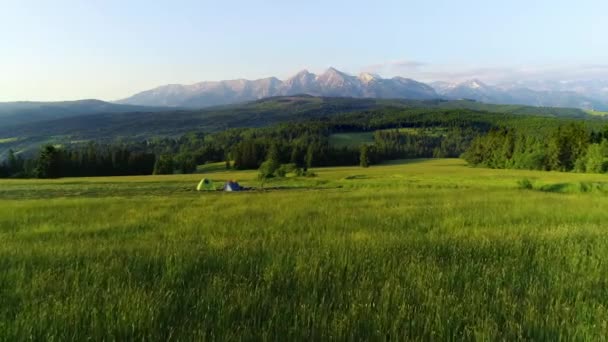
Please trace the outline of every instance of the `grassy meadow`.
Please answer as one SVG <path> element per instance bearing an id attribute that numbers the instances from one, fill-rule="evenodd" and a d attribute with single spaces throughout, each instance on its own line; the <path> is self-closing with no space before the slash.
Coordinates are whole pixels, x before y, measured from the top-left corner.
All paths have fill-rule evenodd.
<path id="1" fill-rule="evenodd" d="M 605 340 L 608 332 L 608 188 L 606 175 L 469 168 L 458 159 L 406 160 L 368 168 L 351 167 L 315 169 L 316 177 L 288 178 L 267 183 L 266 189 L 239 193 L 195 192 L 196 183 L 204 176 L 218 182 L 234 178 L 246 186 L 259 187 L 255 171 L 225 171 L 214 165 L 200 169 L 206 174 L 162 176 L 0 181 L 0 340 L 388 340 Z"/>
<path id="2" fill-rule="evenodd" d="M 604 111 L 588 110 L 585 111 L 585 112 L 590 115 L 597 116 L 607 116 L 608 114 L 608 112 Z"/>
<path id="3" fill-rule="evenodd" d="M 20 139 L 16 138 L 0 138 L 0 144 L 4 144 L 18 141 Z"/>
<path id="4" fill-rule="evenodd" d="M 335 133 L 330 135 L 329 140 L 331 146 L 335 148 L 344 148 L 342 147 L 358 148 L 364 144 L 373 144 L 374 140 L 373 136 L 373 132 L 350 132 L 346 133 Z"/>

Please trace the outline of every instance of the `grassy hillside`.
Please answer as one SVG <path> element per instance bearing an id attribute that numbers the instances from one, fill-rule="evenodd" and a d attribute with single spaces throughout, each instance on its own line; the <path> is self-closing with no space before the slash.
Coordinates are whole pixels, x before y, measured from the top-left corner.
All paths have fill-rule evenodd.
<path id="1" fill-rule="evenodd" d="M 167 109 L 153 107 L 116 104 L 97 100 L 80 100 L 78 101 L 48 102 L 0 102 L 0 127 L 20 125 L 43 121 L 53 120 L 62 118 L 84 116 L 92 114 L 103 113 L 120 113 L 142 111 L 153 112 Z"/>
<path id="2" fill-rule="evenodd" d="M 19 141 L 0 145 L 0 158 L 11 148 L 18 151 L 36 150 L 39 145 L 47 142 L 62 143 L 94 141 L 107 143 L 119 139 L 140 141 L 154 137 L 176 137 L 191 131 L 215 132 L 238 127 L 262 127 L 288 121 L 294 122 L 355 111 L 366 110 L 377 107 L 376 100 L 366 99 L 318 98 L 310 96 L 297 96 L 265 99 L 245 104 L 211 108 L 200 110 L 167 110 L 159 112 L 142 111 L 123 113 L 103 113 L 55 118 L 51 120 L 40 120 L 23 124 L 14 124 L 0 125 L 0 139 L 14 138 L 18 137 Z"/>
<path id="3" fill-rule="evenodd" d="M 26 124 L 0 124 L 0 138 L 8 136 L 67 136 L 96 139 L 121 136 L 133 136 L 170 135 L 195 130 L 216 131 L 237 127 L 262 127 L 281 122 L 317 118 L 339 114 L 373 110 L 380 111 L 388 109 L 460 109 L 502 114 L 581 118 L 589 117 L 588 113 L 578 109 L 532 107 L 528 106 L 494 105 L 471 101 L 449 101 L 437 100 L 423 101 L 340 98 L 323 98 L 308 96 L 270 98 L 243 104 L 196 110 L 132 111 L 114 109 L 99 113 L 87 115 L 74 115 L 35 120 Z"/>
<path id="4" fill-rule="evenodd" d="M 295 97 L 272 98 L 239 105 L 235 105 L 197 110 L 167 110 L 160 112 L 147 112 L 143 111 L 123 113 L 113 113 L 107 112 L 84 116 L 58 118 L 51 120 L 42 120 L 29 124 L 0 126 L 0 137 L 9 136 L 68 136 L 81 138 L 100 139 L 123 136 L 140 137 L 147 137 L 157 135 L 173 135 L 195 130 L 210 131 L 218 131 L 234 127 L 261 127 L 280 122 L 318 117 L 343 112 L 369 109 L 376 106 L 376 100 L 354 99 L 326 99 L 307 96 Z"/>
<path id="5" fill-rule="evenodd" d="M 518 115 L 531 115 L 557 117 L 571 117 L 584 118 L 588 116 L 588 113 L 584 110 L 576 108 L 541 107 L 521 105 L 510 105 L 490 104 L 468 100 L 458 100 L 454 101 L 439 101 L 435 104 L 429 106 L 434 106 L 439 108 L 448 109 L 466 109 L 498 113 Z"/>
<path id="6" fill-rule="evenodd" d="M 588 110 L 584 112 L 588 113 L 587 114 L 595 116 L 607 116 L 608 114 L 608 112 L 603 111 L 589 110 Z"/>
<path id="7" fill-rule="evenodd" d="M 422 127 L 426 126 L 437 127 L 451 126 L 456 122 L 465 126 L 485 127 L 510 126 L 527 127 L 532 132 L 554 126 L 560 122 L 572 120 L 585 120 L 589 126 L 598 127 L 606 125 L 605 117 L 588 114 L 579 109 L 534 107 L 507 105 L 491 105 L 473 101 L 363 99 L 347 98 L 324 98 L 301 95 L 303 96 L 274 97 L 242 104 L 194 110 L 173 110 L 122 112 L 130 106 L 117 106 L 105 112 L 96 114 L 89 112 L 76 114 L 75 109 L 82 107 L 88 109 L 116 106 L 99 101 L 84 101 L 73 103 L 52 103 L 51 110 L 61 110 L 65 105 L 71 110 L 66 113 L 43 115 L 46 119 L 37 119 L 32 122 L 17 124 L 0 125 L 0 161 L 7 156 L 9 149 L 31 156 L 45 143 L 65 146 L 86 144 L 91 141 L 106 144 L 140 142 L 156 138 L 176 138 L 188 132 L 219 132 L 234 128 L 260 128 L 285 123 L 296 123 L 314 120 L 332 124 L 338 128 L 334 133 L 348 132 L 348 127 L 361 131 L 363 127 L 382 121 L 385 127 Z M 335 146 L 349 146 L 357 141 L 339 141 L 334 139 Z M 0 124 L 2 120 L 2 104 L 0 104 Z M 49 115 L 55 119 L 48 120 Z"/>
<path id="8" fill-rule="evenodd" d="M 358 148 L 364 144 L 372 144 L 374 140 L 373 137 L 373 132 L 355 132 L 351 133 L 337 133 L 330 135 L 329 140 L 331 146 L 335 148 L 350 147 L 354 148 Z"/>
<path id="9" fill-rule="evenodd" d="M 115 339 L 120 340 L 279 339 L 292 340 L 449 339 L 514 340 L 603 340 L 608 316 L 608 292 L 604 279 L 607 272 L 608 236 L 605 228 L 608 200 L 601 185 L 606 183 L 604 175 L 572 174 L 467 168 L 461 160 L 404 161 L 365 169 L 355 167 L 316 169 L 317 178 L 291 178 L 270 183 L 274 190 L 239 193 L 198 193 L 192 190 L 203 175 L 217 181 L 234 178 L 249 186 L 257 186 L 256 173 L 215 171 L 201 175 L 68 179 L 49 181 L 0 180 L 0 305 L 0 335 L 3 340 Z M 532 190 L 522 189 L 519 184 L 525 177 L 533 182 Z M 596 184 L 587 193 L 580 184 Z"/>

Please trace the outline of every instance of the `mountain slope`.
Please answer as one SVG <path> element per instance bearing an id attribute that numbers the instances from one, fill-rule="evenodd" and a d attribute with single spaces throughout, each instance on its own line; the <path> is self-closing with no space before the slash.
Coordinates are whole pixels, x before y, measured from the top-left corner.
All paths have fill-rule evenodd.
<path id="1" fill-rule="evenodd" d="M 195 110 L 171 109 L 155 112 L 104 113 L 66 117 L 30 123 L 7 126 L 0 126 L 0 139 L 60 136 L 68 136 L 73 140 L 111 140 L 118 137 L 139 138 L 176 135 L 189 131 L 203 131 L 210 132 L 239 127 L 261 127 L 277 123 L 324 117 L 345 113 L 375 110 L 436 109 L 457 109 L 509 114 L 532 115 L 559 117 L 589 117 L 583 110 L 563 108 L 545 108 L 509 105 L 494 105 L 471 101 L 421 100 L 404 100 L 360 98 L 317 97 L 302 95 L 300 96 L 272 97 L 246 103 Z"/>
<path id="2" fill-rule="evenodd" d="M 211 132 L 237 127 L 260 127 L 280 122 L 300 120 L 359 110 L 366 110 L 377 107 L 377 101 L 373 99 L 360 99 L 320 98 L 309 96 L 296 96 L 292 97 L 274 97 L 241 104 L 194 110 L 170 109 L 160 112 L 103 113 L 84 116 L 68 117 L 11 126 L 0 126 L 0 138 L 48 136 L 68 136 L 73 140 L 111 140 L 117 137 L 140 138 L 177 135 L 189 131 L 202 131 Z"/>
<path id="3" fill-rule="evenodd" d="M 439 97 L 432 87 L 416 81 L 398 77 L 390 79 L 383 79 L 378 76 L 367 74 L 363 74 L 358 77 L 346 74 L 334 68 L 330 68 L 322 74 L 316 75 L 305 70 L 284 81 L 273 78 L 268 78 L 256 80 L 236 80 L 212 82 L 202 82 L 191 85 L 168 85 L 139 93 L 118 102 L 124 104 L 155 106 L 174 106 L 194 108 L 199 108 L 230 104 L 260 99 L 273 96 L 288 96 L 306 94 L 315 96 L 364 98 L 362 97 L 409 99 L 431 99 Z"/>
<path id="4" fill-rule="evenodd" d="M 437 82 L 432 84 L 436 91 L 441 95 L 449 99 L 471 99 L 488 103 L 499 104 L 509 104 L 526 105 L 544 107 L 567 107 L 587 109 L 604 110 L 608 110 L 608 104 L 600 100 L 589 97 L 573 91 L 555 90 L 534 90 L 519 86 L 494 86 L 488 85 L 478 80 L 470 80 L 462 83 L 457 83 Z"/>
<path id="5" fill-rule="evenodd" d="M 79 101 L 51 102 L 10 102 L 0 103 L 0 127 L 4 127 L 35 122 L 57 119 L 76 116 L 84 116 L 99 113 L 112 113 L 143 112 L 153 112 L 167 109 L 144 106 L 138 106 L 110 103 L 97 100 L 81 100 Z"/>
<path id="6" fill-rule="evenodd" d="M 136 94 L 116 103 L 150 106 L 162 106 L 192 108 L 202 108 L 247 102 L 274 96 L 291 96 L 304 94 L 323 97 L 338 97 L 421 100 L 442 98 L 455 100 L 460 99 L 468 99 L 495 104 L 508 104 L 547 107 L 568 107 L 604 111 L 608 110 L 608 82 L 593 81 L 595 82 L 540 82 L 535 83 L 525 82 L 496 85 L 490 85 L 476 79 L 460 83 L 436 82 L 429 85 L 402 77 L 385 78 L 369 73 L 362 73 L 357 76 L 350 75 L 330 67 L 324 73 L 317 75 L 304 70 L 283 81 L 273 77 L 255 80 L 242 79 L 211 82 L 202 82 L 190 85 L 173 84 L 159 87 Z"/>
<path id="7" fill-rule="evenodd" d="M 472 101 L 422 100 L 404 100 L 361 98 L 325 98 L 301 95 L 303 96 L 273 97 L 241 104 L 194 110 L 175 109 L 153 112 L 104 113 L 65 117 L 14 125 L 0 125 L 0 161 L 9 149 L 27 153 L 36 151 L 40 145 L 46 143 L 67 144 L 82 143 L 87 141 L 108 142 L 119 140 L 141 141 L 156 137 L 175 137 L 189 131 L 215 132 L 230 128 L 249 127 L 263 127 L 279 123 L 330 117 L 336 115 L 350 113 L 395 113 L 412 110 L 424 115 L 445 111 L 459 110 L 464 115 L 471 112 L 504 114 L 580 118 L 591 117 L 579 109 L 557 108 L 542 108 L 526 106 L 504 105 L 493 105 Z"/>

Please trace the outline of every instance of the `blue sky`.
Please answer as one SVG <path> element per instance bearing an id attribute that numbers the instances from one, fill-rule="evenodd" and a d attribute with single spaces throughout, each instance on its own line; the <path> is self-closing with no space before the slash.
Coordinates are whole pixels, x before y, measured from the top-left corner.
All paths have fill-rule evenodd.
<path id="1" fill-rule="evenodd" d="M 304 68 L 318 72 L 330 66 L 352 73 L 371 71 L 387 76 L 399 75 L 428 81 L 436 79 L 453 79 L 475 76 L 491 79 L 500 73 L 513 75 L 522 70 L 533 70 L 533 74 L 575 73 L 582 68 L 597 67 L 603 74 L 607 69 L 608 0 L 529 0 L 493 1 L 489 0 L 369 1 L 186 1 L 0 0 L 0 101 L 27 100 L 60 100 L 86 98 L 115 100 L 149 88 L 168 83 L 193 83 L 197 81 L 274 76 L 284 78 Z"/>

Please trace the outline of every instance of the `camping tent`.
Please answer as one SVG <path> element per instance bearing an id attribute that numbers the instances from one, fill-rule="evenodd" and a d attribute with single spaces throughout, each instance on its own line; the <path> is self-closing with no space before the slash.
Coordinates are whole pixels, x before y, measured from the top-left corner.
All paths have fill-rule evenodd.
<path id="1" fill-rule="evenodd" d="M 223 189 L 225 191 L 231 191 L 229 192 L 236 191 L 240 191 L 244 189 L 235 181 L 229 181 L 225 183 Z"/>
<path id="2" fill-rule="evenodd" d="M 203 191 L 216 190 L 216 189 L 213 182 L 209 179 L 205 178 L 203 178 L 199 183 L 196 189 L 198 190 L 196 191 Z"/>

